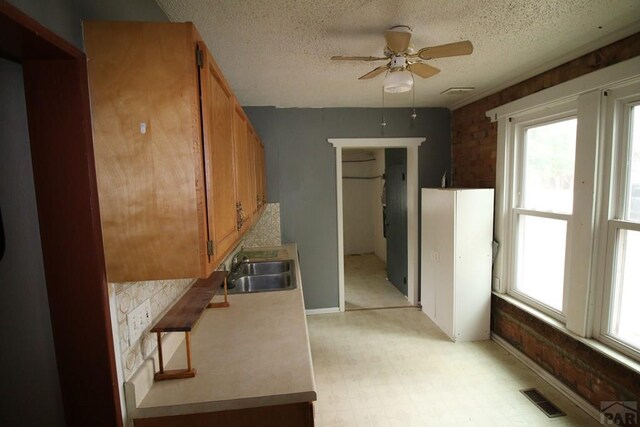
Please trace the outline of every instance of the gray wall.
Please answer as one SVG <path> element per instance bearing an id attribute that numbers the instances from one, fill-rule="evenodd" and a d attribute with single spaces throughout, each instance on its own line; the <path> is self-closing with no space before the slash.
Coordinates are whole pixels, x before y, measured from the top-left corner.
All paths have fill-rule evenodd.
<path id="1" fill-rule="evenodd" d="M 424 136 L 428 139 L 419 150 L 419 187 L 438 186 L 443 170 L 450 170 L 451 160 L 450 129 L 450 111 L 442 108 L 417 109 L 418 118 L 413 122 L 410 117 L 411 109 L 384 109 L 387 127 L 381 132 L 381 109 L 351 108 L 303 109 L 277 109 L 273 107 L 244 107 L 265 146 L 266 157 L 268 201 L 280 203 L 282 237 L 284 242 L 298 243 L 304 286 L 305 304 L 308 309 L 338 307 L 338 275 L 335 150 L 326 140 L 332 137 L 403 137 Z"/>
<path id="2" fill-rule="evenodd" d="M 166 21 L 170 20 L 154 0 L 9 0 L 8 2 L 17 8 L 80 49 L 83 47 L 81 19 L 105 20 L 152 21 Z"/>
<path id="3" fill-rule="evenodd" d="M 6 255 L 0 262 L 0 341 L 2 345 L 0 364 L 3 368 L 0 383 L 0 426 L 64 426 L 63 410 L 58 380 L 44 274 L 31 163 L 21 65 L 0 59 L 0 154 L 0 206 L 2 210 L 6 236 Z M 10 3 L 77 47 L 82 47 L 81 19 L 168 20 L 154 0 L 11 0 Z"/>

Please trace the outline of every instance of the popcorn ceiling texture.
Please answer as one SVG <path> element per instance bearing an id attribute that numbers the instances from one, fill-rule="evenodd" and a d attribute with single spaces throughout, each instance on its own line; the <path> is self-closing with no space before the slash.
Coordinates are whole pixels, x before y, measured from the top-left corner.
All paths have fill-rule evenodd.
<path id="1" fill-rule="evenodd" d="M 156 335 L 148 331 L 161 317 L 189 288 L 195 279 L 179 279 L 177 280 L 165 280 L 119 283 L 111 283 L 115 292 L 116 309 L 118 326 L 118 339 L 124 379 L 129 379 L 142 363 L 145 358 L 157 348 Z M 278 203 L 268 203 L 262 215 L 253 227 L 245 235 L 243 243 L 244 247 L 263 246 L 273 246 L 281 244 L 280 229 L 280 212 Z M 139 340 L 129 345 L 127 315 L 147 299 L 150 300 L 152 322 L 142 335 Z"/>
<path id="2" fill-rule="evenodd" d="M 342 0 L 338 1 L 280 0 L 156 0 L 170 19 L 177 22 L 193 21 L 243 106 L 309 107 L 380 107 L 383 76 L 358 82 L 358 77 L 385 62 L 330 61 L 331 55 L 381 55 L 384 47 L 384 29 L 397 24 L 407 24 L 413 28 L 412 42 L 416 48 L 443 44 L 468 39 L 474 44 L 474 53 L 469 56 L 435 59 L 428 62 L 443 71 L 427 80 L 416 79 L 415 104 L 420 107 L 449 107 L 486 91 L 492 92 L 505 82 L 522 80 L 528 72 L 533 75 L 637 31 L 640 0 L 483 0 L 461 1 L 423 0 Z M 384 97 L 386 107 L 410 107 L 412 102 L 411 92 Z M 477 90 L 463 96 L 440 95 L 445 89 L 457 86 L 472 86 Z M 602 41 L 622 28 L 624 33 Z"/>

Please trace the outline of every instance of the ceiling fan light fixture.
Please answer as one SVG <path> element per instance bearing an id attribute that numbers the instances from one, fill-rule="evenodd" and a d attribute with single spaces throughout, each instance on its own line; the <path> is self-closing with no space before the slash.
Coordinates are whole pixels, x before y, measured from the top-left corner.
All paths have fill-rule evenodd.
<path id="1" fill-rule="evenodd" d="M 384 91 L 390 93 L 401 93 L 406 92 L 411 90 L 413 86 L 413 79 L 410 71 L 404 70 L 400 70 L 398 71 L 393 71 L 389 72 L 385 78 L 383 83 Z"/>

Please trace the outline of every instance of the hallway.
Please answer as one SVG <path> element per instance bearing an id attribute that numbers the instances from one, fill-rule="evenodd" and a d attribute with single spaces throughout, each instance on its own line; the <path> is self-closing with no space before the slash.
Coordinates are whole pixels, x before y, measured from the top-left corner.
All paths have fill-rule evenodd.
<path id="1" fill-rule="evenodd" d="M 347 255 L 344 257 L 345 273 L 345 307 L 347 311 L 365 309 L 398 307 L 411 306 L 406 297 L 386 279 L 386 264 L 373 254 L 363 254 L 361 255 Z"/>

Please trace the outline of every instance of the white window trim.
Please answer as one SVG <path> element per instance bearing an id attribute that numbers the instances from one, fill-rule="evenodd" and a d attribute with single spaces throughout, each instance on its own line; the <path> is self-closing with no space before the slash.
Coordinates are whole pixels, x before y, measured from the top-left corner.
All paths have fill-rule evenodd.
<path id="1" fill-rule="evenodd" d="M 513 181 L 513 150 L 507 145 L 514 135 L 513 119 L 539 112 L 547 111 L 573 100 L 577 100 L 578 122 L 578 142 L 576 152 L 576 168 L 574 187 L 574 203 L 571 239 L 571 258 L 567 265 L 569 277 L 565 290 L 568 294 L 568 303 L 565 310 L 566 330 L 575 335 L 588 338 L 594 335 L 594 326 L 601 327 L 596 321 L 596 305 L 601 302 L 605 265 L 606 238 L 600 238 L 602 222 L 609 219 L 601 207 L 608 206 L 608 189 L 603 188 L 603 177 L 610 171 L 604 171 L 600 165 L 610 164 L 603 157 L 607 151 L 601 143 L 604 131 L 601 120 L 580 120 L 581 116 L 600 117 L 603 106 L 602 93 L 604 89 L 640 78 L 640 56 L 631 59 L 555 86 L 488 111 L 486 115 L 494 122 L 498 121 L 496 183 L 495 238 L 502 245 L 494 261 L 493 286 L 496 293 L 506 294 L 508 287 L 511 261 L 509 257 L 512 251 L 509 247 L 510 220 L 513 190 L 510 186 Z"/>
<path id="2" fill-rule="evenodd" d="M 599 227 L 603 230 L 599 250 L 602 255 L 598 265 L 597 283 L 601 283 L 594 297 L 594 311 L 592 327 L 592 335 L 605 344 L 633 358 L 640 360 L 640 350 L 634 348 L 612 336 L 608 332 L 611 306 L 610 302 L 613 282 L 615 257 L 608 255 L 616 250 L 616 237 L 618 230 L 627 230 L 640 231 L 640 224 L 617 218 L 622 214 L 625 196 L 618 193 L 620 182 L 626 182 L 626 168 L 621 168 L 617 173 L 611 173 L 607 168 L 603 180 L 603 207 Z M 626 140 L 626 133 L 620 129 L 621 124 L 619 119 L 620 109 L 630 103 L 637 104 L 638 94 L 640 90 L 640 80 L 635 82 L 624 81 L 620 83 L 607 85 L 607 96 L 603 101 L 603 108 L 605 112 L 603 119 L 606 126 L 603 130 L 604 136 L 613 147 L 605 153 L 604 163 L 610 168 L 619 164 L 621 152 L 629 149 Z"/>
<path id="3" fill-rule="evenodd" d="M 505 146 L 508 158 L 515 160 L 509 163 L 509 181 L 505 181 L 505 188 L 510 187 L 506 198 L 507 222 L 508 238 L 499 241 L 504 242 L 503 252 L 508 254 L 508 260 L 505 271 L 507 280 L 503 291 L 524 302 L 534 307 L 538 310 L 564 323 L 567 309 L 569 269 L 564 270 L 563 306 L 561 311 L 554 309 L 519 291 L 515 288 L 516 276 L 516 247 L 511 244 L 516 241 L 515 237 L 518 233 L 516 216 L 523 215 L 567 221 L 567 235 L 568 237 L 573 217 L 573 213 L 555 213 L 521 208 L 523 185 L 521 172 L 524 162 L 522 149 L 524 141 L 524 134 L 527 128 L 573 117 L 577 117 L 577 100 L 573 97 L 568 97 L 559 102 L 555 103 L 546 108 L 529 111 L 523 111 L 508 118 L 506 125 L 508 129 L 508 134 L 514 143 L 510 146 Z M 570 260 L 572 245 L 568 238 L 565 244 L 565 260 Z"/>

